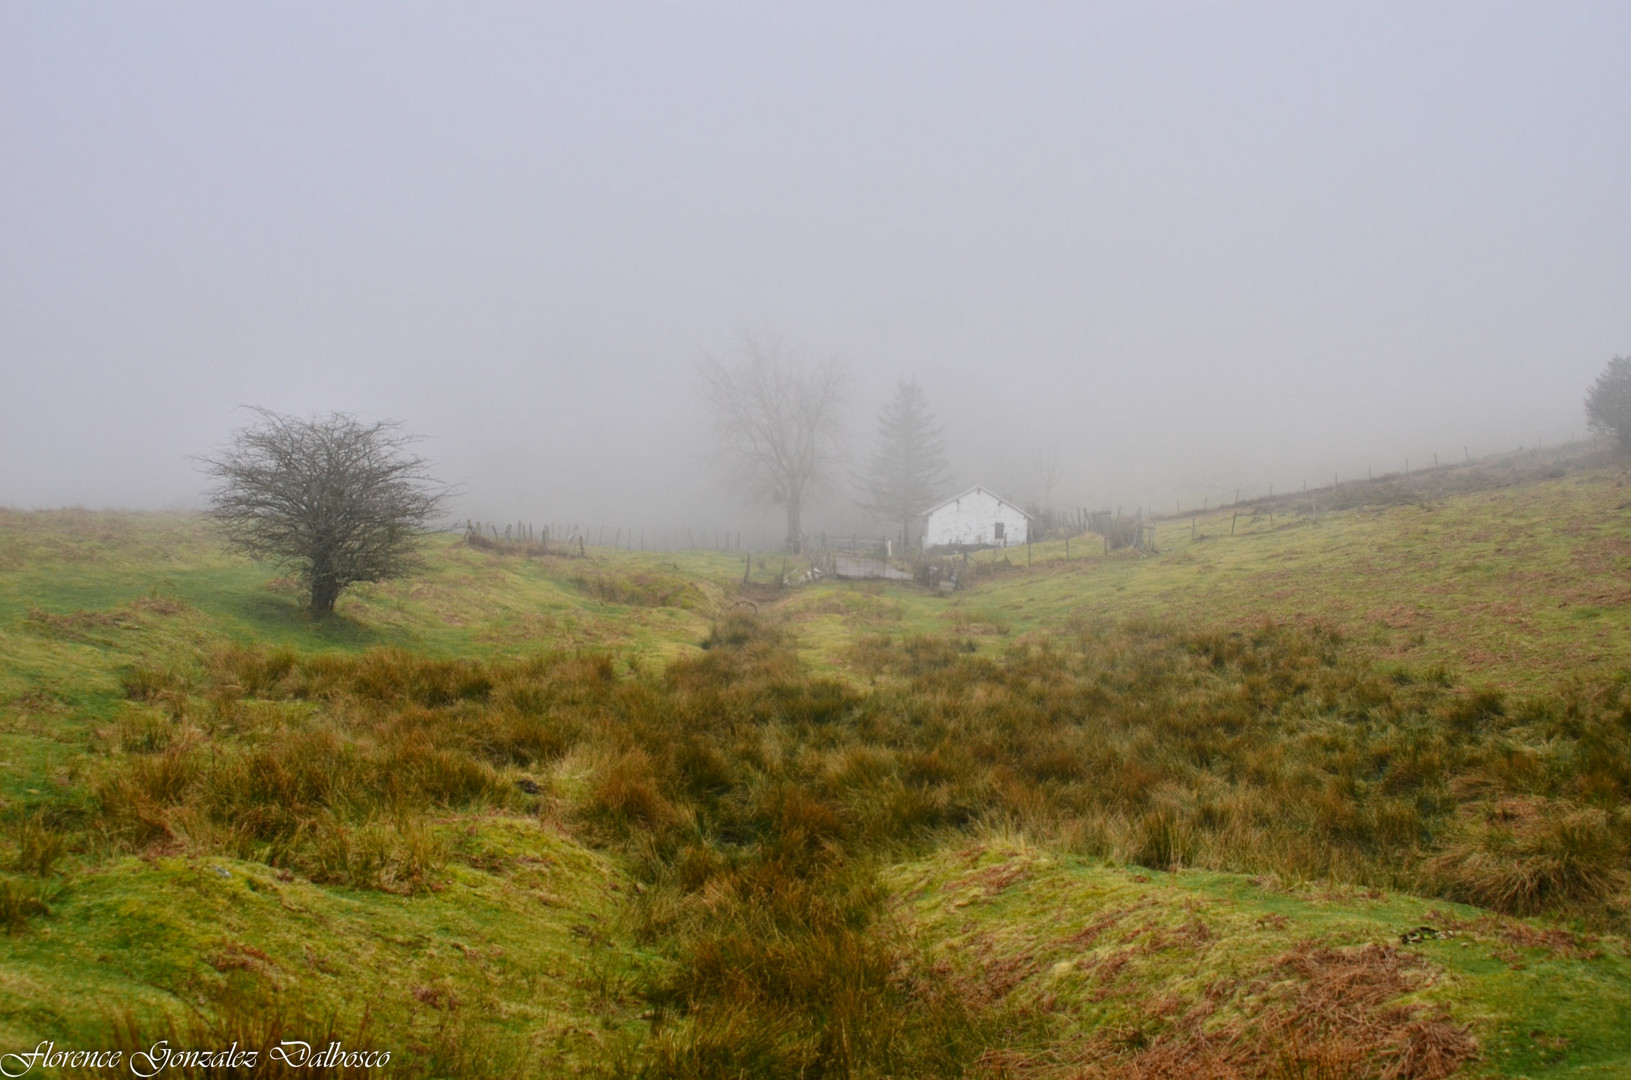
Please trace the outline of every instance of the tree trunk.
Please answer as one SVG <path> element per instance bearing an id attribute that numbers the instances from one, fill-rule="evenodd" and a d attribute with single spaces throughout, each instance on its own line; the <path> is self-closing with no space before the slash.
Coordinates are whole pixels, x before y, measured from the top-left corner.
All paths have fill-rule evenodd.
<path id="1" fill-rule="evenodd" d="M 311 590 L 309 610 L 314 617 L 321 617 L 332 614 L 342 587 L 335 576 L 327 574 L 313 576 L 311 583 Z"/>
<path id="2" fill-rule="evenodd" d="M 797 495 L 787 499 L 786 506 L 788 531 L 786 541 L 786 551 L 798 555 L 802 550 L 801 515 L 801 500 Z"/>

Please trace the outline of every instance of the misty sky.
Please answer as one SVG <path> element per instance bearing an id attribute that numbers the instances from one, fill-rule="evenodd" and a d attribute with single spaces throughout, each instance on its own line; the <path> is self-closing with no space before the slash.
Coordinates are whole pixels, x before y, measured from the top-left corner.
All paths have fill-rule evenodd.
<path id="1" fill-rule="evenodd" d="M 1063 504 L 1162 504 L 1354 473 L 1583 435 L 1582 394 L 1609 358 L 1631 348 L 1631 4 L 528 4 L 86 4 L 0 0 L 0 506 L 196 506 L 204 481 L 191 462 L 251 419 L 239 406 L 401 418 L 464 494 L 459 515 L 645 525 L 774 521 L 731 505 L 710 474 L 694 366 L 754 329 L 851 363 L 857 456 L 869 449 L 877 406 L 900 377 L 922 380 L 942 421 L 958 480 L 1033 497 L 1036 451 L 1058 445 Z"/>

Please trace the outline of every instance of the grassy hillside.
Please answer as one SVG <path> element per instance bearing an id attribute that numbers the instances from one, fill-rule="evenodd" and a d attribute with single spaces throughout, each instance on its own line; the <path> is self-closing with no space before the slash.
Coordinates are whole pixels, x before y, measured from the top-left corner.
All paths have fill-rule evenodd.
<path id="1" fill-rule="evenodd" d="M 1356 640 L 1379 661 L 1444 667 L 1456 680 L 1517 690 L 1542 690 L 1575 676 L 1612 679 L 1631 665 L 1631 489 L 1623 467 L 1547 461 L 1535 480 L 1497 487 L 1487 471 L 1467 469 L 1461 480 L 1421 473 L 1412 487 L 1395 480 L 1372 485 L 1369 493 L 1386 504 L 1364 505 L 1362 485 L 1158 520 L 1155 538 L 1161 554 L 1146 558 L 1127 550 L 1105 559 L 1096 537 L 1078 538 L 1067 561 L 1061 540 L 973 557 L 988 569 L 975 588 L 947 601 L 911 589 L 876 589 L 860 597 L 840 584 L 819 588 L 790 603 L 817 663 L 837 664 L 857 625 L 880 632 L 954 633 L 991 646 L 1038 631 L 1127 618 L 1167 619 L 1192 628 L 1250 629 L 1266 620 L 1297 625 L 1330 624 Z M 1330 507 L 1344 502 L 1361 502 L 1342 511 Z"/>
<path id="2" fill-rule="evenodd" d="M 0 1050 L 32 1043 L 248 1045 L 319 1034 L 393 1050 L 392 1075 L 1253 1076 L 1631 1075 L 1631 714 L 1623 600 L 1631 505 L 1614 466 L 1573 467 L 1515 484 L 1378 485 L 1390 505 L 1272 510 L 1158 524 L 1159 556 L 1105 555 L 1091 537 L 975 558 L 972 587 L 948 599 L 905 586 L 830 583 L 779 591 L 775 559 L 743 590 L 739 557 L 708 552 L 529 557 L 435 537 L 424 576 L 349 592 L 334 619 L 314 624 L 276 571 L 223 556 L 199 521 L 163 515 L 0 512 Z"/>

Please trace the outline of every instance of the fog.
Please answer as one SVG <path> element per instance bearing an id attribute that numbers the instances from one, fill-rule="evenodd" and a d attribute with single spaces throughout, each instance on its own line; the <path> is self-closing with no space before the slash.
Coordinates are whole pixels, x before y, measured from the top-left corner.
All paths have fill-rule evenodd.
<path id="1" fill-rule="evenodd" d="M 959 481 L 1039 500 L 1036 454 L 1058 447 L 1061 506 L 1171 505 L 1246 493 L 1584 435 L 1583 391 L 1611 356 L 1631 352 L 1631 7 L 1624 4 L 1256 5 L 406 5 L 29 4 L 12 0 L 0 12 L 0 506 L 199 506 L 205 481 L 192 462 L 253 418 L 242 406 L 399 418 L 460 491 L 458 518 L 776 530 L 775 510 L 742 506 L 713 474 L 696 364 L 756 332 L 849 363 L 851 444 L 858 464 L 869 452 L 878 409 L 900 378 L 926 386 Z M 844 528 L 859 516 L 838 492 L 808 526 Z"/>

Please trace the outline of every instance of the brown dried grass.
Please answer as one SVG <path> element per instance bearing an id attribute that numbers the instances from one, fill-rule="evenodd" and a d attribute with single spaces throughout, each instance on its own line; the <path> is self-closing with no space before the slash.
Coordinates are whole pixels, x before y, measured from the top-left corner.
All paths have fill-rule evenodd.
<path id="1" fill-rule="evenodd" d="M 1434 970 L 1423 960 L 1382 944 L 1340 949 L 1302 943 L 1271 962 L 1257 978 L 1215 983 L 1202 999 L 1174 1018 L 1181 1005 L 1171 994 L 1157 994 L 1140 1003 L 1137 1012 L 1160 1029 L 1156 1035 L 1132 1023 L 1103 1030 L 1073 1050 L 1058 1045 L 1026 1052 L 1009 1049 L 988 1052 L 978 1063 L 979 1074 L 1045 1080 L 1398 1080 L 1442 1080 L 1476 1057 L 1479 1047 L 1468 1031 L 1442 1011 L 1401 999 L 1431 984 Z M 1115 978 L 1122 966 L 1114 955 L 1098 965 L 1100 977 Z M 1220 1022 L 1215 1019 L 1228 1005 L 1231 1017 Z"/>

